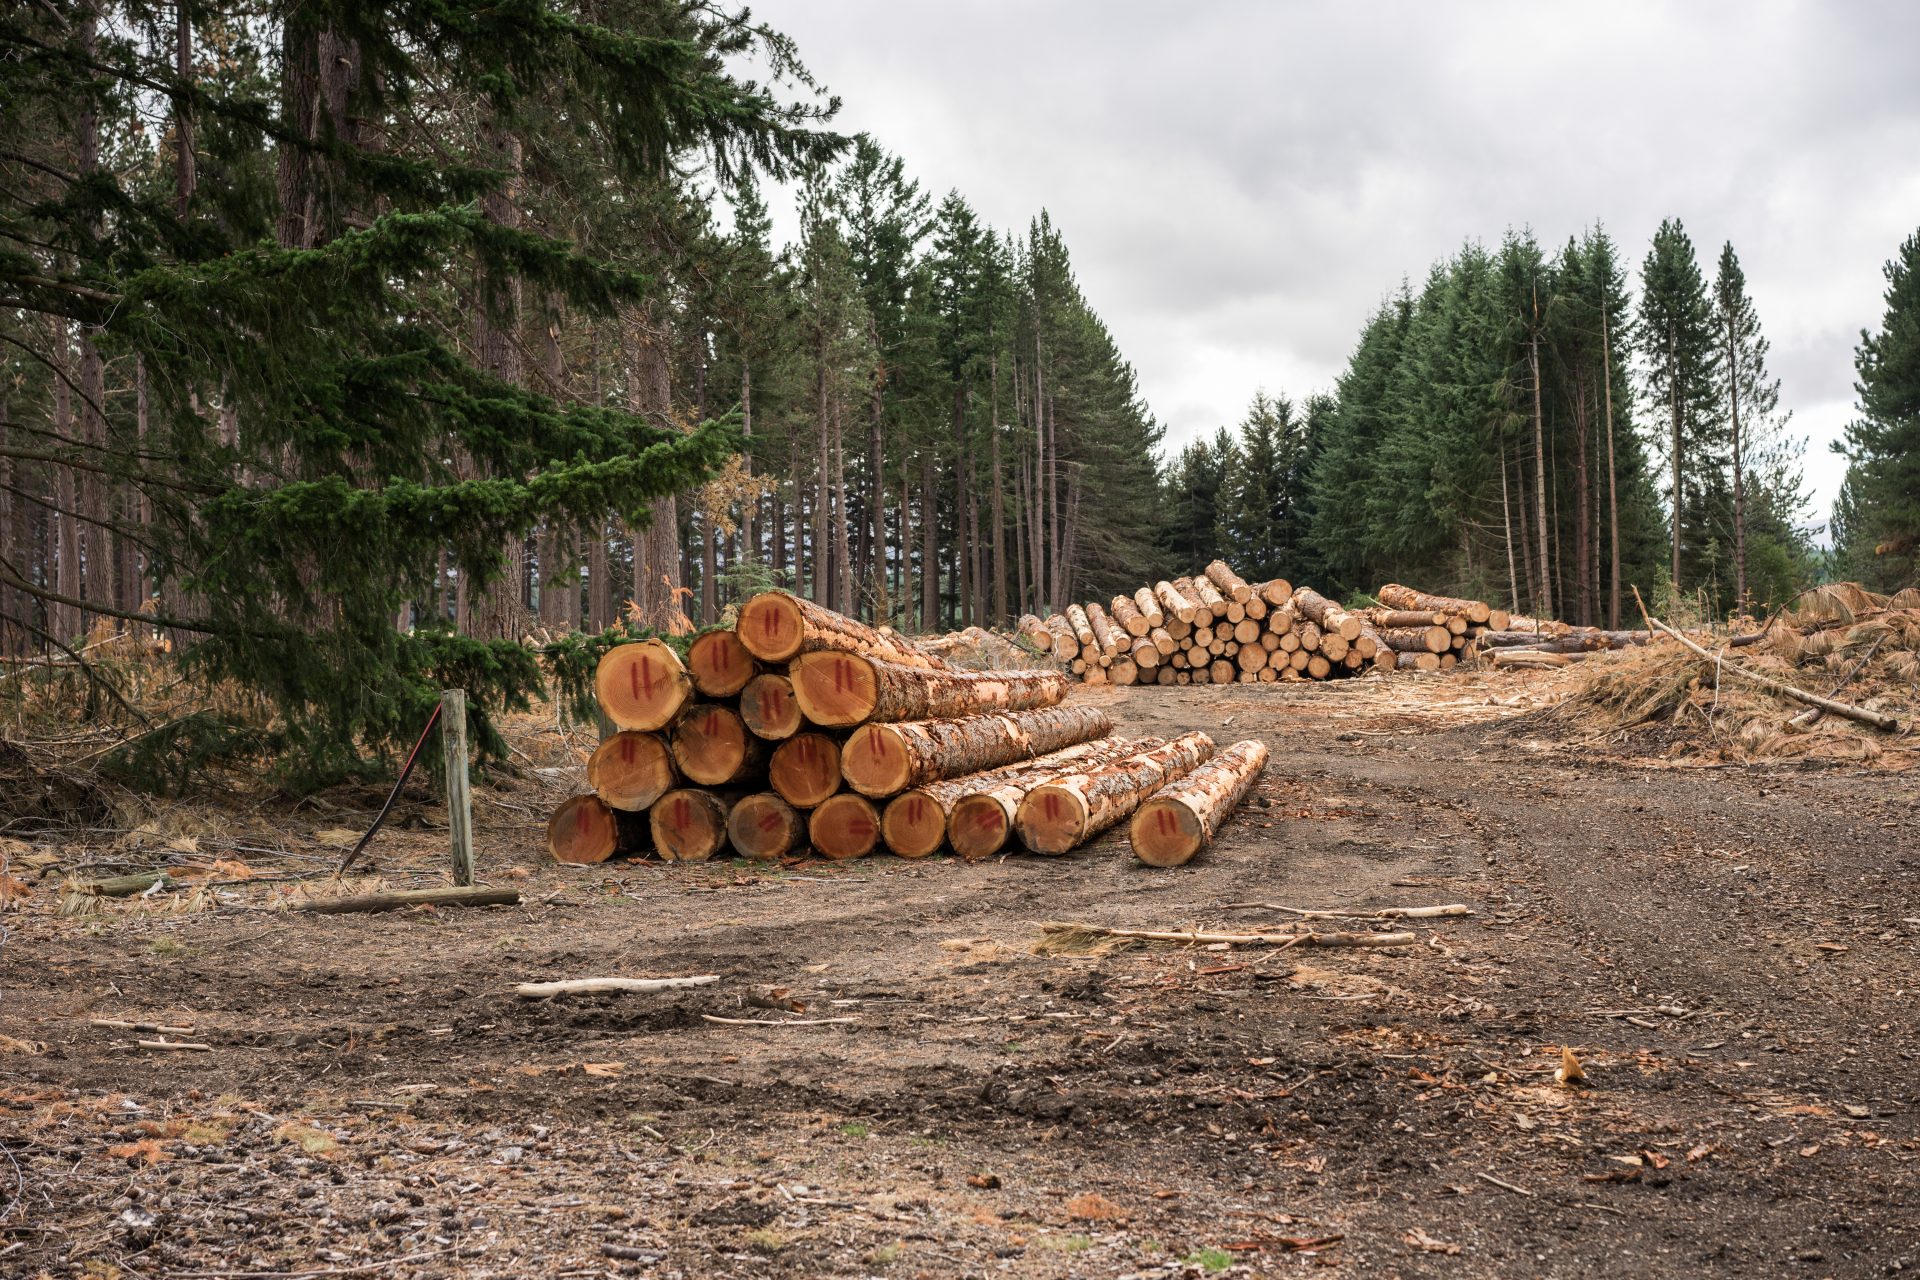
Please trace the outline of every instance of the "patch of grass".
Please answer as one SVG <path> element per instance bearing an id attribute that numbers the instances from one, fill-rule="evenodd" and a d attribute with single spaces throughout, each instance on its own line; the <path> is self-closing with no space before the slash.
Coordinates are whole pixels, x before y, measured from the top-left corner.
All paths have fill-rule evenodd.
<path id="1" fill-rule="evenodd" d="M 889 1266 L 900 1258 L 902 1250 L 900 1244 L 889 1244 L 875 1248 L 863 1256 L 863 1263 L 868 1266 L 878 1268 Z"/>
<path id="2" fill-rule="evenodd" d="M 762 1228 L 747 1233 L 744 1240 L 748 1248 L 755 1253 L 770 1255 L 777 1253 L 787 1247 L 788 1242 L 785 1236 L 776 1230 Z"/>
<path id="3" fill-rule="evenodd" d="M 950 1145 L 950 1139 L 921 1135 L 908 1138 L 908 1146 L 915 1149 L 931 1149 L 943 1147 Z"/>
<path id="4" fill-rule="evenodd" d="M 843 1135 L 853 1138 L 864 1138 L 870 1136 L 871 1128 L 867 1124 L 859 1122 L 848 1122 L 839 1126 L 839 1130 Z"/>
<path id="5" fill-rule="evenodd" d="M 304 1153 L 313 1156 L 329 1156 L 339 1150 L 339 1144 L 331 1135 L 320 1129 L 295 1122 L 289 1122 L 274 1130 L 274 1136 L 281 1141 L 299 1146 Z"/>
<path id="6" fill-rule="evenodd" d="M 1225 1251 L 1211 1247 L 1199 1249 L 1183 1260 L 1190 1265 L 1197 1265 L 1209 1272 L 1217 1272 L 1224 1271 L 1234 1265 L 1234 1256 Z"/>
<path id="7" fill-rule="evenodd" d="M 1067 1253 L 1079 1253 L 1092 1248 L 1094 1243 L 1091 1237 L 1083 1235 L 1042 1235 L 1033 1240 L 1034 1247 L 1049 1250 Z"/>
<path id="8" fill-rule="evenodd" d="M 184 943 L 175 938 L 164 936 L 154 939 L 149 946 L 150 953 L 157 957 L 182 957 L 191 954 L 191 949 Z"/>

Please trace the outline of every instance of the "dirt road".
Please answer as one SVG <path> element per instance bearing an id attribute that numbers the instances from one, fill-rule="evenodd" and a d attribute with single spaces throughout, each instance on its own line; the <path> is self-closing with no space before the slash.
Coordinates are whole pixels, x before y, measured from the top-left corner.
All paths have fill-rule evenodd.
<path id="1" fill-rule="evenodd" d="M 1255 802 L 1187 869 L 1141 868 L 1113 836 L 1067 859 L 611 867 L 569 873 L 540 863 L 535 798 L 505 790 L 483 824 L 483 867 L 523 888 L 523 908 L 316 919 L 245 909 L 70 919 L 17 912 L 0 970 L 0 1029 L 28 1051 L 0 1054 L 0 1139 L 20 1168 L 21 1200 L 0 1223 L 0 1274 L 28 1276 L 1069 1276 L 1278 1275 L 1313 1268 L 1380 1276 L 1879 1276 L 1920 1270 L 1920 1137 L 1915 1118 L 1920 982 L 1920 796 L 1910 774 L 1672 767 L 1579 751 L 1487 700 L 1510 682 L 1433 678 L 1426 711 L 1405 682 L 1104 692 L 1124 730 L 1264 737 L 1275 760 Z M 1083 958 L 1034 956 L 1039 921 L 1253 927 L 1285 918 L 1247 902 L 1325 909 L 1467 903 L 1474 917 L 1415 923 L 1419 945 L 1398 953 L 1159 949 Z M 509 989 L 527 978 L 719 973 L 719 985 L 675 994 L 525 1002 Z M 136 1033 L 91 1027 L 94 1016 L 188 1024 L 211 1052 L 129 1050 Z M 384 843 L 389 866 L 426 861 L 435 837 L 423 832 Z M 1555 1085 L 1563 1044 L 1585 1064 L 1586 1087 Z M 741 1003 L 785 987 L 799 1015 Z M 772 1029 L 702 1017 L 837 1020 Z"/>

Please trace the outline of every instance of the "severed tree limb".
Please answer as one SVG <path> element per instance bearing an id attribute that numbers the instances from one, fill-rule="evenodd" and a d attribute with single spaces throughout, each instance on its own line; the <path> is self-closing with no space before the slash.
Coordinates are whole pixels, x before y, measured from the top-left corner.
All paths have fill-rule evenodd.
<path id="1" fill-rule="evenodd" d="M 1303 909 L 1282 904 L 1261 902 L 1226 903 L 1224 910 L 1261 909 L 1284 912 L 1307 919 L 1420 919 L 1469 916 L 1476 913 L 1464 903 L 1421 907 L 1394 907 L 1348 911 Z"/>
<path id="2" fill-rule="evenodd" d="M 702 1020 L 709 1023 L 740 1026 L 763 1027 L 813 1026 L 856 1023 L 859 1019 L 852 1017 L 836 1017 L 816 1019 L 797 1019 L 780 1021 L 765 1019 L 753 1019 L 733 1018 L 708 1014 L 701 1014 Z"/>
<path id="3" fill-rule="evenodd" d="M 1695 654 L 1714 663 L 1717 674 L 1723 671 L 1740 677 L 1770 691 L 1812 707 L 1888 732 L 1900 732 L 1902 727 L 1895 717 L 1807 692 L 1796 687 L 1760 674 L 1737 664 L 1726 662 L 1723 656 L 1713 654 L 1669 625 L 1649 615 L 1647 619 L 1651 627 L 1659 630 L 1674 638 Z"/>
<path id="4" fill-rule="evenodd" d="M 151 1022 L 131 1021 L 108 1018 L 96 1018 L 89 1021 L 90 1026 L 112 1029 L 135 1031 L 163 1036 L 193 1034 L 194 1028 L 190 1025 L 177 1026 Z"/>
<path id="5" fill-rule="evenodd" d="M 1128 939 L 1204 945 L 1217 944 L 1262 946 L 1353 947 L 1392 947 L 1413 945 L 1417 939 L 1413 933 L 1364 933 L 1360 932 L 1251 934 L 1217 933 L 1190 931 L 1125 929 L 1070 922 L 1045 922 L 1040 926 L 1043 934 L 1073 933 Z"/>
<path id="6" fill-rule="evenodd" d="M 517 984 L 515 994 L 523 998 L 542 999 L 562 995 L 620 992 L 642 994 L 707 985 L 719 981 L 719 974 L 651 979 L 598 978 Z"/>
<path id="7" fill-rule="evenodd" d="M 1884 634 L 1875 638 L 1864 655 L 1849 668 L 1829 692 L 1828 697 L 1835 696 L 1853 680 L 1863 670 L 1880 648 L 1885 638 Z M 1817 723 L 1824 710 L 1816 707 L 1794 717 L 1787 722 L 1790 727 L 1801 729 L 1810 728 Z"/>
<path id="8" fill-rule="evenodd" d="M 417 890 L 404 890 L 358 896 L 309 900 L 298 905 L 296 910 L 317 914 L 336 914 L 386 911 L 419 905 L 462 906 L 517 905 L 520 900 L 519 891 L 511 889 L 491 889 L 479 887 L 458 887 Z"/>

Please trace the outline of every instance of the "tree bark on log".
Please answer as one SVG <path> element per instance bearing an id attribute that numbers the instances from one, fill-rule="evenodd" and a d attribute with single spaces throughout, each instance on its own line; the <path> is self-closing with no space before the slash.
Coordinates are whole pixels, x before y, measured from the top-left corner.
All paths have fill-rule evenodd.
<path id="1" fill-rule="evenodd" d="M 945 670 L 945 664 L 926 655 L 893 634 L 872 628 L 816 603 L 782 591 L 766 591 L 742 604 L 735 630 L 745 647 L 756 657 L 767 662 L 787 662 L 801 654 L 822 651 L 848 652 L 883 659 L 900 665 L 929 670 Z"/>
<path id="2" fill-rule="evenodd" d="M 739 707 L 740 715 L 750 731 L 760 738 L 772 741 L 785 740 L 800 730 L 805 721 L 788 676 L 774 673 L 767 673 L 754 677 L 742 691 Z"/>
<path id="3" fill-rule="evenodd" d="M 766 741 L 751 733 L 738 711 L 717 703 L 696 703 L 689 706 L 675 722 L 672 734 L 672 752 L 679 770 L 690 782 L 709 787 L 735 784 L 761 769 L 767 758 Z"/>
<path id="4" fill-rule="evenodd" d="M 1079 647 L 1078 641 L 1064 615 L 1056 613 L 1045 619 L 1044 624 L 1052 640 L 1052 651 L 1055 657 L 1062 661 L 1070 661 L 1077 655 Z"/>
<path id="5" fill-rule="evenodd" d="M 588 784 L 605 804 L 614 809 L 630 812 L 644 811 L 678 784 L 678 776 L 667 741 L 658 734 L 624 731 L 610 736 L 597 747 L 588 760 L 586 771 Z"/>
<path id="6" fill-rule="evenodd" d="M 1016 626 L 1016 633 L 1024 640 L 1042 653 L 1051 652 L 1053 645 L 1053 637 L 1039 617 L 1030 613 L 1021 615 Z"/>
<path id="7" fill-rule="evenodd" d="M 828 735 L 806 731 L 787 740 L 774 750 L 769 765 L 770 785 L 787 803 L 799 809 L 810 809 L 822 803 L 841 788 L 841 745 Z"/>
<path id="8" fill-rule="evenodd" d="M 1259 595 L 1272 608 L 1278 608 L 1289 603 L 1294 590 L 1292 585 L 1287 579 L 1277 578 L 1263 583 L 1257 588 Z"/>
<path id="9" fill-rule="evenodd" d="M 854 732 L 842 753 L 841 771 L 849 786 L 864 795 L 881 798 L 930 782 L 1000 767 L 1111 734 L 1113 722 L 1100 707 L 1054 707 L 1004 714 L 984 714 L 955 719 L 933 719 L 902 723 L 869 723 Z"/>
<path id="10" fill-rule="evenodd" d="M 860 857 L 872 852 L 878 840 L 880 827 L 879 816 L 870 801 L 856 793 L 840 792 L 813 810 L 808 821 L 809 838 L 814 850 L 826 858 L 840 860 Z"/>
<path id="11" fill-rule="evenodd" d="M 731 846 L 746 857 L 767 861 L 778 860 L 805 841 L 806 823 L 801 813 L 780 796 L 772 793 L 757 793 L 744 798 L 728 813 L 727 832 Z"/>
<path id="12" fill-rule="evenodd" d="M 1117 595 L 1112 598 L 1109 611 L 1112 619 L 1132 638 L 1144 637 L 1150 629 L 1150 624 L 1132 599 L 1124 595 Z"/>
<path id="13" fill-rule="evenodd" d="M 601 863 L 617 853 L 635 853 L 647 848 L 647 825 L 643 815 L 611 808 L 597 796 L 589 794 L 571 797 L 560 805 L 549 818 L 547 840 L 549 853 L 559 862 L 580 865 Z"/>
<path id="14" fill-rule="evenodd" d="M 602 656 L 596 668 L 596 695 L 601 710 L 619 730 L 657 731 L 671 723 L 692 696 L 692 682 L 679 656 L 659 639 L 649 639 L 615 646 Z"/>
<path id="15" fill-rule="evenodd" d="M 516 889 L 464 887 L 404 890 L 346 897 L 314 899 L 303 902 L 296 909 L 311 914 L 341 914 L 384 911 L 421 906 L 509 906 L 519 904 L 520 894 Z"/>
<path id="16" fill-rule="evenodd" d="M 1165 618 L 1160 602 L 1156 597 L 1152 587 L 1141 587 L 1133 596 L 1134 603 L 1148 625 L 1149 632 L 1154 628 L 1164 626 Z"/>
<path id="17" fill-rule="evenodd" d="M 756 661 L 732 629 L 713 629 L 698 635 L 690 644 L 686 666 L 695 688 L 702 697 L 715 699 L 731 697 L 739 693 L 758 672 Z"/>
<path id="18" fill-rule="evenodd" d="M 1157 581 L 1152 589 L 1155 597 L 1163 607 L 1163 626 L 1168 618 L 1175 619 L 1184 624 L 1192 624 L 1198 606 L 1197 601 L 1190 600 L 1171 583 L 1165 580 Z"/>
<path id="19" fill-rule="evenodd" d="M 1253 598 L 1254 592 L 1250 585 L 1221 560 L 1216 559 L 1207 565 L 1205 572 L 1206 576 L 1222 594 L 1231 600 L 1244 604 Z"/>
<path id="20" fill-rule="evenodd" d="M 881 836 L 890 851 L 901 857 L 924 857 L 938 850 L 945 841 L 953 807 L 965 796 L 1031 777 L 1049 776 L 1132 749 L 1120 740 L 1107 737 L 1075 744 L 1030 760 L 1024 760 L 994 769 L 933 782 L 908 789 L 890 800 L 881 815 Z"/>
<path id="21" fill-rule="evenodd" d="M 649 812 L 648 817 L 655 852 L 665 861 L 706 861 L 727 847 L 728 802 L 714 792 L 687 788 L 668 792 Z"/>
<path id="22" fill-rule="evenodd" d="M 1212 840 L 1220 824 L 1236 808 L 1268 763 L 1269 752 L 1258 740 L 1244 740 L 1225 749 L 1183 777 L 1161 787 L 1133 814 L 1129 828 L 1130 842 L 1136 857 L 1152 866 L 1170 867 L 1184 864 Z"/>
<path id="23" fill-rule="evenodd" d="M 1349 642 L 1358 637 L 1362 623 L 1361 619 L 1310 588 L 1300 587 L 1293 592 L 1292 603 L 1297 613 L 1314 622 L 1324 634 L 1337 634 Z"/>
<path id="24" fill-rule="evenodd" d="M 1457 614 L 1467 617 L 1471 622 L 1485 624 L 1489 619 L 1492 610 L 1486 602 L 1430 595 L 1398 584 L 1386 584 L 1377 592 L 1380 602 L 1389 609 L 1402 610 L 1423 610 Z"/>
<path id="25" fill-rule="evenodd" d="M 1131 814 L 1140 802 L 1169 781 L 1183 776 L 1211 756 L 1215 746 L 1208 735 L 1194 731 L 1155 748 L 1035 787 L 1021 800 L 1014 823 L 1024 845 L 1035 853 L 1064 854 Z"/>
<path id="26" fill-rule="evenodd" d="M 1644 645 L 1651 641 L 1653 633 L 1646 631 L 1610 631 L 1583 628 L 1570 630 L 1559 634 L 1517 630 L 1483 630 L 1473 637 L 1473 642 L 1483 648 L 1500 648 L 1520 646 L 1534 647 L 1554 652 L 1576 652 Z"/>
<path id="27" fill-rule="evenodd" d="M 1205 576 L 1188 580 L 1191 584 L 1191 590 L 1203 608 L 1207 610 L 1213 619 L 1224 619 L 1227 614 L 1227 600 Z"/>
<path id="28" fill-rule="evenodd" d="M 872 721 L 885 722 L 957 717 L 991 711 L 1020 711 L 1056 705 L 1064 699 L 1070 684 L 1066 674 L 1056 671 L 973 672 L 916 670 L 881 660 L 840 652 L 806 654 L 790 665 L 790 675 L 801 710 L 808 719 L 822 726 L 845 727 Z"/>
<path id="29" fill-rule="evenodd" d="M 1423 627 L 1395 628 L 1380 629 L 1379 638 L 1390 648 L 1399 652 L 1421 652 L 1442 653 L 1451 649 L 1452 637 L 1445 627 L 1435 625 Z"/>
<path id="30" fill-rule="evenodd" d="M 1035 788 L 1094 767 L 1154 750 L 1166 744 L 1164 739 L 1151 737 L 1132 741 L 1106 739 L 1103 746 L 1082 759 L 1051 763 L 1042 759 L 1012 776 L 964 789 L 948 808 L 947 842 L 960 857 L 974 861 L 1001 852 L 1013 838 L 1018 810 L 1023 800 Z"/>
<path id="31" fill-rule="evenodd" d="M 1096 603 L 1090 603 L 1085 608 L 1096 644 L 1104 656 L 1111 658 L 1120 651 L 1125 632 L 1114 625 L 1104 609 Z"/>

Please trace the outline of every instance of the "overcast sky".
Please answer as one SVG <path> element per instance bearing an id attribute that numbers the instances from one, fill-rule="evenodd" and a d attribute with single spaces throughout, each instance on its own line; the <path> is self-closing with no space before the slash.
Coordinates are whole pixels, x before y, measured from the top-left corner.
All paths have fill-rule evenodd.
<path id="1" fill-rule="evenodd" d="M 873 134 L 936 196 L 957 188 L 992 225 L 1020 229 L 1044 206 L 1063 232 L 1085 292 L 1139 372 L 1145 397 L 1175 445 L 1239 418 L 1256 387 L 1298 396 L 1333 385 L 1366 316 L 1405 276 L 1414 282 L 1469 237 L 1496 244 L 1504 228 L 1530 226 L 1550 249 L 1598 219 L 1637 265 L 1662 216 L 1681 217 L 1709 274 L 1725 240 L 1741 255 L 1797 431 L 1810 437 L 1806 470 L 1823 523 L 1842 468 L 1826 449 L 1851 415 L 1854 344 L 1882 315 L 1883 264 L 1920 224 L 1920 3 L 1755 3 L 1721 4 L 1166 3 L 910 3 L 905 0 L 762 0 L 754 14 L 795 38 L 804 61 L 843 102 L 842 129 Z"/>

